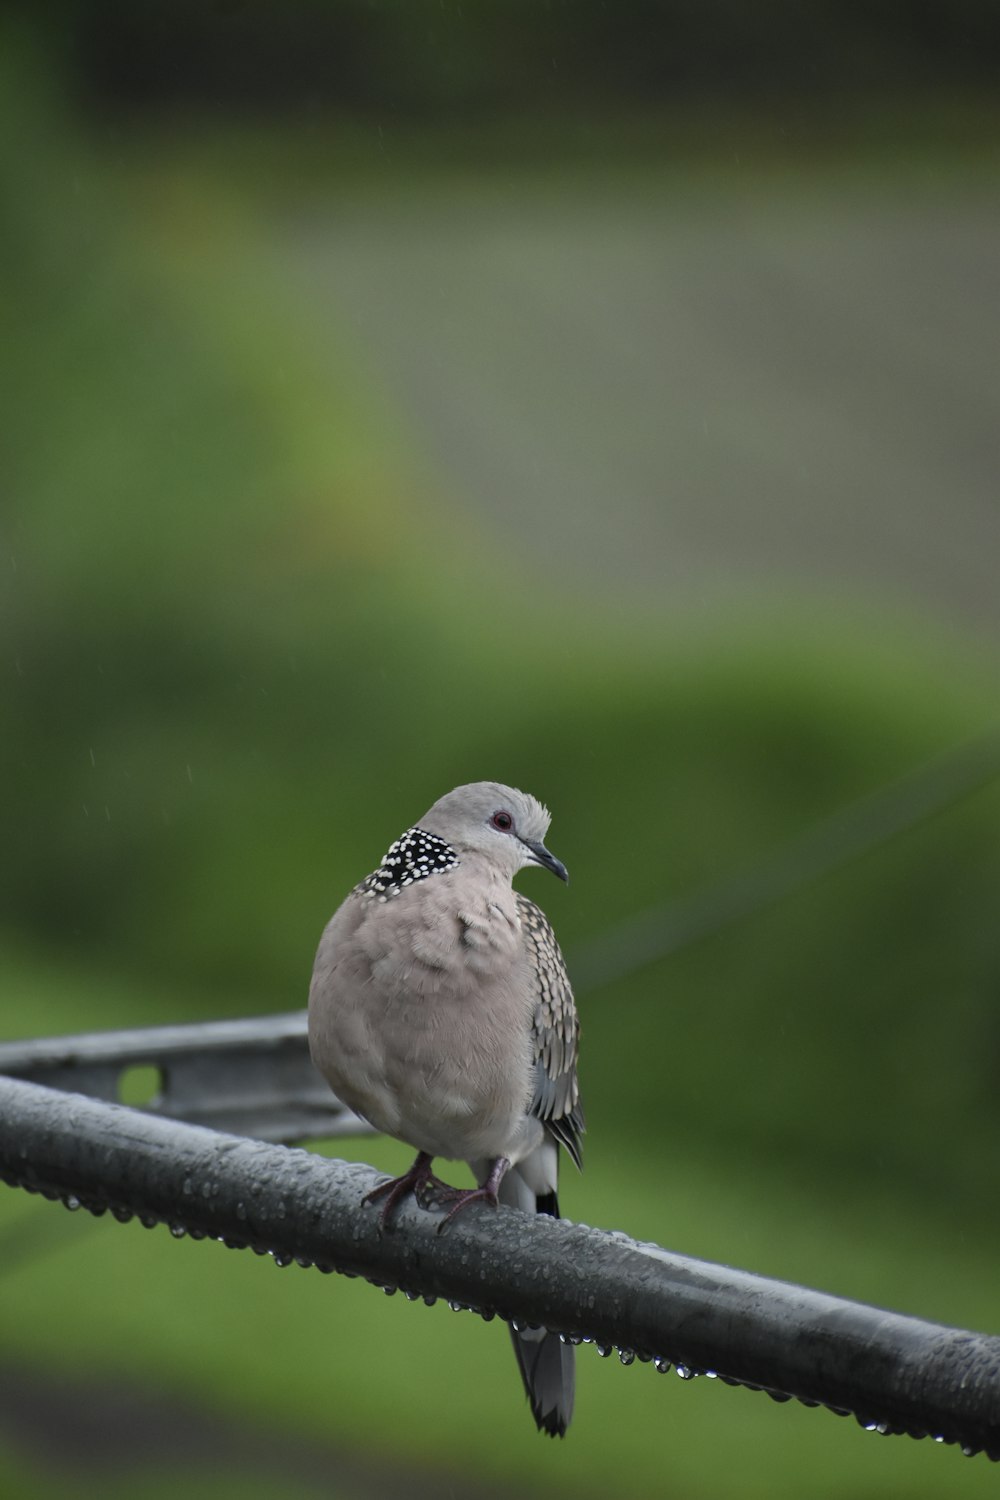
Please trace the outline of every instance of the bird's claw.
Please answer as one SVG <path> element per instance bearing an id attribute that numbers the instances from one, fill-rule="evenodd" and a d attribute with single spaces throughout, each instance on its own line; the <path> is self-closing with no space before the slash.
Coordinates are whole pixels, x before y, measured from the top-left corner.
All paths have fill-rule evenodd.
<path id="1" fill-rule="evenodd" d="M 484 1186 L 470 1189 L 449 1189 L 444 1196 L 444 1201 L 451 1201 L 453 1206 L 437 1226 L 437 1233 L 441 1233 L 456 1215 L 470 1203 L 480 1201 L 488 1203 L 494 1208 L 498 1207 L 497 1193 L 488 1187 Z"/>
<path id="2" fill-rule="evenodd" d="M 422 1152 L 408 1171 L 400 1176 L 388 1179 L 367 1193 L 362 1200 L 363 1207 L 383 1197 L 387 1198 L 379 1219 L 380 1229 L 386 1230 L 390 1227 L 389 1220 L 395 1207 L 411 1193 L 419 1198 L 421 1189 L 431 1185 L 439 1189 L 445 1188 L 430 1170 L 431 1158 Z"/>

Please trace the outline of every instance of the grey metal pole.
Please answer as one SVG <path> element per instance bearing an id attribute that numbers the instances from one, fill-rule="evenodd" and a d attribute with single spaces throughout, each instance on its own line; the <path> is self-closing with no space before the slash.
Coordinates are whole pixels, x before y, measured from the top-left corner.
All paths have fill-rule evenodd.
<path id="1" fill-rule="evenodd" d="M 375 1284 L 559 1332 L 574 1342 L 593 1341 L 603 1353 L 616 1346 L 626 1364 L 636 1357 L 691 1375 L 701 1373 L 848 1413 L 879 1431 L 934 1437 L 1000 1459 L 1000 1338 L 957 1330 L 682 1256 L 613 1232 L 476 1204 L 439 1234 L 442 1212 L 410 1203 L 401 1207 L 393 1230 L 381 1233 L 377 1210 L 361 1206 L 361 1198 L 379 1179 L 373 1169 L 183 1123 L 16 1079 L 0 1077 L 0 1178 L 88 1210 L 168 1224 L 175 1234 L 215 1238 L 290 1262 L 367 1278 Z"/>

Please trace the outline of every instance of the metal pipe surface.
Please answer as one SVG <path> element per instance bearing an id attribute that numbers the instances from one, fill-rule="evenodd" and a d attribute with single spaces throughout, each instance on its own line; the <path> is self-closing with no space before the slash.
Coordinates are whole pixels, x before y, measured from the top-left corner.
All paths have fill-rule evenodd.
<path id="1" fill-rule="evenodd" d="M 8 1182 L 90 1210 L 168 1224 L 174 1232 L 191 1234 L 352 1275 L 426 1299 L 443 1298 L 483 1314 L 550 1328 L 575 1342 L 594 1341 L 604 1353 L 616 1345 L 626 1363 L 634 1356 L 692 1375 L 702 1373 L 855 1415 L 865 1426 L 937 1438 L 1000 1459 L 1000 1338 L 958 1330 L 675 1254 L 615 1232 L 474 1204 L 439 1235 L 443 1211 L 431 1205 L 402 1204 L 391 1232 L 380 1232 L 378 1208 L 362 1207 L 361 1198 L 380 1180 L 374 1169 L 178 1122 L 17 1079 L 0 1077 L 0 1176 Z"/>

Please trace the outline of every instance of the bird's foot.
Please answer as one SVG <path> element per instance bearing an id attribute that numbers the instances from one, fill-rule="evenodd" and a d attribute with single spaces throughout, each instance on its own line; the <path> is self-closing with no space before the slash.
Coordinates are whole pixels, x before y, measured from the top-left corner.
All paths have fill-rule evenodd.
<path id="1" fill-rule="evenodd" d="M 439 1201 L 451 1202 L 452 1206 L 437 1228 L 437 1232 L 441 1233 L 457 1214 L 471 1203 L 479 1201 L 488 1203 L 494 1208 L 498 1207 L 498 1190 L 500 1183 L 510 1164 L 508 1158 L 500 1157 L 495 1160 L 488 1176 L 483 1184 L 471 1189 L 446 1189 L 443 1193 L 438 1195 Z"/>
<path id="2" fill-rule="evenodd" d="M 430 1171 L 433 1158 L 428 1153 L 420 1152 L 408 1172 L 380 1184 L 363 1197 L 363 1205 L 373 1203 L 382 1197 L 386 1198 L 380 1217 L 380 1227 L 386 1229 L 393 1211 L 399 1202 L 412 1193 L 419 1198 L 421 1189 L 431 1188 L 438 1190 L 451 1191 Z"/>
<path id="3" fill-rule="evenodd" d="M 494 1208 L 498 1206 L 497 1194 L 484 1187 L 462 1190 L 452 1189 L 447 1193 L 439 1196 L 445 1201 L 451 1201 L 453 1205 L 437 1227 L 437 1232 L 441 1233 L 456 1215 L 471 1202 L 483 1201 L 491 1204 Z"/>

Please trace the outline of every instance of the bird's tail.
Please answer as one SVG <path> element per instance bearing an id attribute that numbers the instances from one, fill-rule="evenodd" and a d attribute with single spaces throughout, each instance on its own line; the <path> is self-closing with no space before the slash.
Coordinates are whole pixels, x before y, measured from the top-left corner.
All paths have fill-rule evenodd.
<path id="1" fill-rule="evenodd" d="M 575 1350 L 556 1335 L 541 1329 L 511 1330 L 511 1338 L 532 1413 L 539 1430 L 553 1436 L 563 1436 L 572 1418 L 575 1388 Z M 538 1212 L 560 1217 L 555 1186 L 558 1149 L 554 1141 L 548 1140 L 524 1161 L 511 1167 L 501 1182 L 498 1195 L 501 1202 L 528 1212 Z"/>

